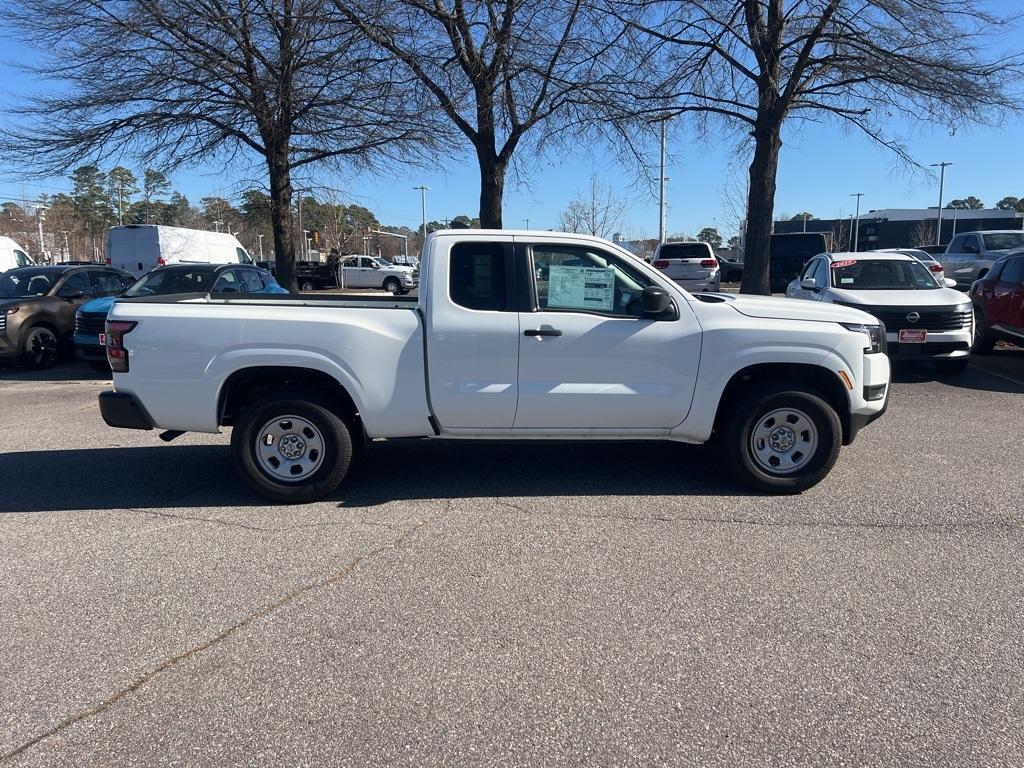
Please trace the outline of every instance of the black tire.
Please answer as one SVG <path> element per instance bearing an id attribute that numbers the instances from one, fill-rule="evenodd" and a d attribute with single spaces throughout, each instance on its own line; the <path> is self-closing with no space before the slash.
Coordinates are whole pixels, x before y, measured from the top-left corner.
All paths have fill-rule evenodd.
<path id="1" fill-rule="evenodd" d="M 98 360 L 89 360 L 87 363 L 91 369 L 97 372 L 111 374 L 111 369 L 109 365 L 106 361 Z"/>
<path id="2" fill-rule="evenodd" d="M 60 355 L 60 342 L 57 335 L 51 327 L 44 325 L 36 325 L 28 328 L 24 333 L 21 349 L 20 360 L 21 364 L 30 369 L 37 370 L 48 368 L 56 364 Z"/>
<path id="3" fill-rule="evenodd" d="M 245 407 L 232 430 L 231 449 L 235 469 L 248 486 L 261 495 L 274 501 L 285 503 L 304 503 L 317 500 L 333 492 L 346 476 L 353 454 L 351 434 L 347 425 L 325 400 L 315 393 L 291 390 L 266 395 Z M 264 469 L 256 453 L 256 440 L 260 438 L 258 432 L 276 418 L 287 422 L 287 417 L 296 417 L 306 420 L 318 430 L 323 444 L 322 460 L 318 468 L 307 477 L 293 482 L 280 479 Z"/>
<path id="4" fill-rule="evenodd" d="M 402 290 L 401 283 L 397 278 L 389 277 L 383 282 L 383 289 L 393 295 L 399 295 Z"/>
<path id="5" fill-rule="evenodd" d="M 799 493 L 814 486 L 828 474 L 837 460 L 842 442 L 842 427 L 838 414 L 828 402 L 814 391 L 797 389 L 794 383 L 781 382 L 759 391 L 751 389 L 730 414 L 722 436 L 721 447 L 736 479 L 743 484 L 757 491 L 781 494 Z M 775 411 L 793 409 L 803 414 L 813 425 L 816 436 L 814 449 L 800 467 L 791 471 L 771 471 L 755 459 L 751 436 L 757 426 L 773 424 L 772 420 L 762 421 Z"/>
<path id="6" fill-rule="evenodd" d="M 936 361 L 935 366 L 937 373 L 944 375 L 959 375 L 965 372 L 968 366 L 969 361 L 968 357 Z"/>
<path id="7" fill-rule="evenodd" d="M 972 349 L 972 353 L 977 354 L 988 354 L 992 352 L 997 340 L 991 330 L 983 311 L 980 307 L 975 306 L 975 331 Z"/>

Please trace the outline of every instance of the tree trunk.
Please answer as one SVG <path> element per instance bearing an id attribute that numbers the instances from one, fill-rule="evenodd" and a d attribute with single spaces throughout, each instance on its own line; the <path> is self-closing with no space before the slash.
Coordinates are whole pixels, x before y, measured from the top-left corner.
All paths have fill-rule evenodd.
<path id="1" fill-rule="evenodd" d="M 766 121 L 754 129 L 755 148 L 753 158 L 749 168 L 749 183 L 746 227 L 745 232 L 744 267 L 740 293 L 770 295 L 769 256 L 779 155 L 781 147 L 781 123 L 774 121 Z"/>
<path id="2" fill-rule="evenodd" d="M 502 219 L 503 193 L 507 163 L 496 155 L 492 148 L 477 148 L 481 181 L 479 219 L 481 228 L 502 229 Z"/>
<path id="3" fill-rule="evenodd" d="M 295 257 L 292 220 L 292 189 L 290 181 L 290 166 L 287 146 L 268 147 L 267 160 L 268 164 L 270 188 L 270 211 L 274 245 L 275 275 L 277 282 L 284 288 L 293 293 L 299 291 L 295 273 Z"/>

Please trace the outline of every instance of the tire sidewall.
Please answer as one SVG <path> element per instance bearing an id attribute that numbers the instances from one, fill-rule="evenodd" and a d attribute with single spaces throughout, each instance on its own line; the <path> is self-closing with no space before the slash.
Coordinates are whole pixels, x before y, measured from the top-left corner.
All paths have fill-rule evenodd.
<path id="1" fill-rule="evenodd" d="M 751 399 L 741 405 L 730 419 L 723 447 L 738 479 L 746 485 L 760 491 L 772 493 L 798 493 L 815 485 L 827 475 L 836 462 L 842 442 L 842 426 L 838 415 L 829 403 L 817 393 L 795 389 L 790 385 L 751 395 Z M 750 439 L 755 425 L 770 412 L 780 408 L 792 408 L 803 412 L 813 422 L 818 434 L 818 445 L 814 455 L 806 465 L 795 472 L 783 475 L 770 473 L 758 464 L 751 452 Z"/>
<path id="2" fill-rule="evenodd" d="M 287 503 L 304 503 L 321 498 L 336 489 L 346 474 L 352 457 L 352 444 L 349 429 L 342 419 L 318 396 L 292 392 L 287 394 L 269 395 L 247 406 L 232 431 L 231 441 L 232 455 L 236 469 L 246 483 L 258 493 L 275 501 Z M 324 459 L 322 464 L 310 478 L 296 483 L 283 482 L 267 474 L 260 465 L 256 455 L 255 442 L 258 430 L 269 421 L 277 417 L 286 415 L 299 416 L 312 422 L 320 432 L 324 441 Z"/>
<path id="3" fill-rule="evenodd" d="M 401 291 L 401 284 L 396 278 L 388 278 L 384 281 L 383 286 L 384 290 L 394 295 L 398 295 Z"/>
<path id="4" fill-rule="evenodd" d="M 26 331 L 22 345 L 21 360 L 23 365 L 28 368 L 35 370 L 41 370 L 51 367 L 56 364 L 60 356 L 60 337 L 54 330 L 45 325 L 36 325 L 31 327 Z M 38 331 L 44 331 L 50 334 L 54 341 L 52 353 L 49 357 L 44 357 L 41 361 L 37 362 L 30 356 L 29 346 L 31 337 Z"/>

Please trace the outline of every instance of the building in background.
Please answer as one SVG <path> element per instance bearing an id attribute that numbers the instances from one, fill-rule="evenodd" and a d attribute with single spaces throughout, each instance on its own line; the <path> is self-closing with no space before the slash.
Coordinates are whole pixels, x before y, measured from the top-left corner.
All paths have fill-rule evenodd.
<path id="1" fill-rule="evenodd" d="M 937 208 L 923 209 L 882 209 L 869 211 L 861 215 L 857 234 L 858 250 L 865 251 L 883 248 L 910 247 L 936 244 Z M 942 209 L 942 235 L 939 242 L 944 245 L 958 232 L 997 229 L 1024 230 L 1024 213 L 994 209 L 971 210 L 959 209 Z M 852 250 L 852 234 L 853 216 L 843 219 L 808 219 L 805 226 L 802 220 L 775 221 L 774 233 L 822 232 L 831 234 L 837 250 Z"/>

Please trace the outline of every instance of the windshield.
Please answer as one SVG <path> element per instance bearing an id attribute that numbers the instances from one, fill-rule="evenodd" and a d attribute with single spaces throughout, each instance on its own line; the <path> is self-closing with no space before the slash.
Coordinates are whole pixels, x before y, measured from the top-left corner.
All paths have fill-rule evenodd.
<path id="1" fill-rule="evenodd" d="M 1011 233 L 1001 233 L 987 234 L 983 235 L 984 244 L 986 251 L 999 250 L 1024 249 L 1024 232 L 1013 232 Z"/>
<path id="2" fill-rule="evenodd" d="M 19 298 L 35 296 L 47 295 L 60 276 L 60 272 L 32 271 L 25 271 L 19 270 L 14 272 L 8 272 L 0 276 L 0 298 Z"/>
<path id="3" fill-rule="evenodd" d="M 832 285 L 837 288 L 849 290 L 925 290 L 936 289 L 940 287 L 927 268 L 918 261 L 878 260 L 845 260 L 832 263 Z"/>
<path id="4" fill-rule="evenodd" d="M 213 284 L 217 274 L 209 269 L 203 270 L 175 269 L 157 269 L 145 275 L 133 284 L 125 293 L 124 297 L 135 297 L 184 293 L 207 293 Z"/>

